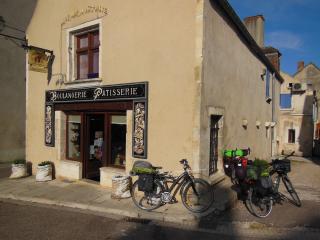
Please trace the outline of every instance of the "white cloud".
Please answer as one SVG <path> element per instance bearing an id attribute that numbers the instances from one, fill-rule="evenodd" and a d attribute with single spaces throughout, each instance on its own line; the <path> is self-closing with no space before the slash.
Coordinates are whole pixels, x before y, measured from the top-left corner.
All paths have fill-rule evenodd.
<path id="1" fill-rule="evenodd" d="M 301 37 L 291 32 L 287 31 L 274 31 L 272 32 L 266 33 L 266 45 L 276 47 L 274 48 L 285 49 L 300 50 L 303 44 Z"/>

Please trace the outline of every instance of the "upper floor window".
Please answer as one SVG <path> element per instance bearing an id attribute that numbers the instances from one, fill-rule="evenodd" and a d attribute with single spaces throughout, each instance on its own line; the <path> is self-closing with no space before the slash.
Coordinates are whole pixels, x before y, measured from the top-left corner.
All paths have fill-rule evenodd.
<path id="1" fill-rule="evenodd" d="M 99 44 L 100 46 L 99 39 L 99 31 L 95 29 L 95 31 L 83 33 L 84 34 L 75 35 L 77 48 L 76 49 L 76 59 L 77 79 L 84 79 L 99 78 Z"/>
<path id="2" fill-rule="evenodd" d="M 267 68 L 266 73 L 266 97 L 267 101 L 270 101 L 271 100 L 270 91 L 270 79 L 271 75 L 269 70 Z"/>
<path id="3" fill-rule="evenodd" d="M 67 30 L 67 46 L 68 50 L 67 61 L 67 83 L 82 83 L 87 81 L 80 81 L 82 80 L 90 80 L 90 82 L 99 81 L 101 80 L 101 25 L 101 21 L 102 20 L 98 19 L 93 21 L 85 23 Z"/>
<path id="4" fill-rule="evenodd" d="M 291 109 L 292 107 L 292 95 L 290 94 L 280 94 L 280 108 L 283 109 Z"/>
<path id="5" fill-rule="evenodd" d="M 295 129 L 288 129 L 288 143 L 295 143 Z"/>

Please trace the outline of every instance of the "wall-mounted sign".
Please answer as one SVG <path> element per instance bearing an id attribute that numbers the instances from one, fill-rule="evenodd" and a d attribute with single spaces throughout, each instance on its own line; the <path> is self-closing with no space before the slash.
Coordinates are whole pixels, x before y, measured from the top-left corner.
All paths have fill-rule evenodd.
<path id="1" fill-rule="evenodd" d="M 93 88 L 70 89 L 66 90 L 60 90 L 46 91 L 46 102 L 56 103 L 79 102 L 109 101 L 120 100 L 128 100 L 140 98 L 146 98 L 146 83 L 138 83 L 136 84 L 113 85 L 111 86 L 101 86 Z"/>
<path id="2" fill-rule="evenodd" d="M 44 51 L 35 49 L 30 49 L 28 52 L 28 56 L 29 70 L 32 71 L 41 72 L 45 73 L 48 72 L 48 63 L 50 59 L 50 55 L 46 55 L 48 54 Z"/>
<path id="3" fill-rule="evenodd" d="M 45 100 L 46 98 L 45 127 L 45 144 L 48 146 L 54 146 L 54 108 L 55 104 L 64 103 L 76 103 L 87 102 L 91 103 L 98 102 L 129 100 L 133 100 L 133 125 L 132 148 L 133 157 L 142 158 L 147 158 L 147 119 L 148 84 L 146 81 L 141 83 L 135 83 L 116 85 L 102 86 L 91 88 L 68 89 L 64 90 L 52 90 L 46 91 Z"/>

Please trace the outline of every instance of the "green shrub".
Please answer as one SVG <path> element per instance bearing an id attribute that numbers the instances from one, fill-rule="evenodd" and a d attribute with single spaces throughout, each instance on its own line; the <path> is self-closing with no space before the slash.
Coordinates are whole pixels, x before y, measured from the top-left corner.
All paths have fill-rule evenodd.
<path id="1" fill-rule="evenodd" d="M 13 161 L 13 164 L 26 164 L 26 160 L 24 159 L 17 159 Z"/>
<path id="2" fill-rule="evenodd" d="M 49 165 L 53 164 L 49 161 L 44 161 L 40 163 L 39 162 L 38 166 L 43 166 Z"/>
<path id="3" fill-rule="evenodd" d="M 258 159 L 256 158 L 253 163 L 253 165 L 257 168 L 260 173 L 260 177 L 265 177 L 269 176 L 269 164 L 266 160 Z"/>

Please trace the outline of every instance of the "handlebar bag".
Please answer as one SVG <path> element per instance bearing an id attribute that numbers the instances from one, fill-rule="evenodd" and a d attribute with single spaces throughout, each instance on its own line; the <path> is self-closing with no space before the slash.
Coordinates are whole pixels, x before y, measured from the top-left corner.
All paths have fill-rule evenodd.
<path id="1" fill-rule="evenodd" d="M 154 175 L 152 174 L 140 174 L 138 180 L 138 189 L 139 191 L 148 192 L 152 192 L 154 188 Z"/>

